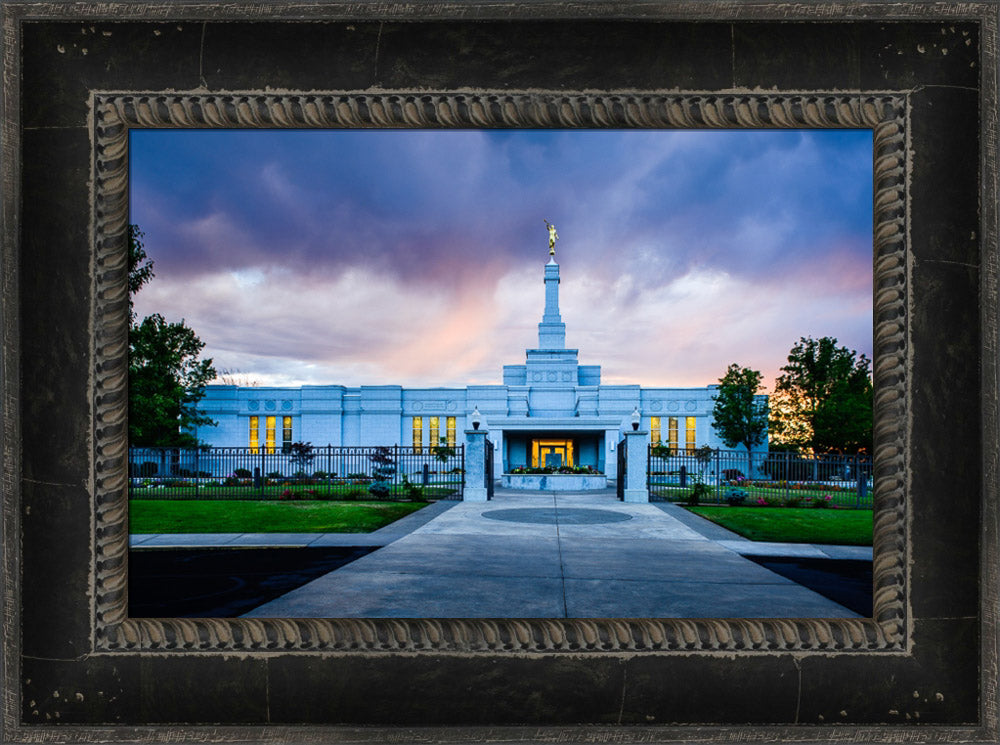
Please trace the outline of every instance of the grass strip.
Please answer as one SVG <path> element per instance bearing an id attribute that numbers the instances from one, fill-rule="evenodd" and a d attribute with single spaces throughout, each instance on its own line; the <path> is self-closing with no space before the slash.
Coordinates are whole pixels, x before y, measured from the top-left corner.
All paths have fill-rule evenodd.
<path id="1" fill-rule="evenodd" d="M 691 506 L 686 509 L 717 524 L 751 540 L 776 542 L 871 546 L 873 541 L 873 511 L 865 510 L 765 507 Z"/>
<path id="2" fill-rule="evenodd" d="M 369 533 L 425 507 L 425 503 L 301 501 L 259 501 L 131 500 L 129 512 L 130 534 L 165 533 Z"/>

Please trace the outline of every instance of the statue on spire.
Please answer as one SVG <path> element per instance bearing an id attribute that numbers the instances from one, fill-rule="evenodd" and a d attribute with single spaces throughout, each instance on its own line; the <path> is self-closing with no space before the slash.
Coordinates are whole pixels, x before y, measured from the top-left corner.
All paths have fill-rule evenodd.
<path id="1" fill-rule="evenodd" d="M 549 252 L 550 256 L 554 256 L 555 252 L 554 247 L 556 242 L 559 238 L 556 232 L 556 227 L 546 219 L 544 221 L 547 227 L 549 236 Z"/>

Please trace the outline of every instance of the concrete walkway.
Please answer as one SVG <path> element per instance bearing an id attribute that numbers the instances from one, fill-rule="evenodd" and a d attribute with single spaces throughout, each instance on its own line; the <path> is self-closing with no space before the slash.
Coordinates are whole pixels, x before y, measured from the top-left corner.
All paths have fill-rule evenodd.
<path id="1" fill-rule="evenodd" d="M 855 613 L 742 557 L 746 554 L 793 555 L 845 558 L 871 558 L 871 548 L 837 548 L 748 542 L 671 504 L 628 504 L 616 501 L 613 491 L 556 494 L 498 490 L 492 502 L 437 503 L 370 535 L 329 536 L 285 537 L 260 534 L 233 536 L 191 536 L 135 536 L 135 546 L 378 545 L 385 547 L 246 613 L 244 617 L 416 617 L 420 618 L 673 617 L 858 617 Z"/>

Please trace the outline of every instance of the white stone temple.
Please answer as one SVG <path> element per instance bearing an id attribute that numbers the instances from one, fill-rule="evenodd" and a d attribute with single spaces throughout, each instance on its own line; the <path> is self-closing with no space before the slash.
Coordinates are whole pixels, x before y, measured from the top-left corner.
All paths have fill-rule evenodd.
<path id="1" fill-rule="evenodd" d="M 461 444 L 477 407 L 494 446 L 494 470 L 497 477 L 519 466 L 569 465 L 590 466 L 612 479 L 617 475 L 615 450 L 636 409 L 641 413 L 640 429 L 649 433 L 652 443 L 661 442 L 683 450 L 703 446 L 724 447 L 710 424 L 715 384 L 696 389 L 601 384 L 601 365 L 579 365 L 578 350 L 565 347 L 566 333 L 559 306 L 560 269 L 553 252 L 544 268 L 545 303 L 535 348 L 526 349 L 524 363 L 504 366 L 500 385 L 470 385 L 463 388 L 409 388 L 396 385 L 265 387 L 210 385 L 199 406 L 218 426 L 197 428 L 198 441 L 216 447 L 262 447 L 278 451 L 293 442 L 309 442 L 315 446 L 372 446 L 395 445 L 429 448 L 445 438 L 449 445 Z"/>

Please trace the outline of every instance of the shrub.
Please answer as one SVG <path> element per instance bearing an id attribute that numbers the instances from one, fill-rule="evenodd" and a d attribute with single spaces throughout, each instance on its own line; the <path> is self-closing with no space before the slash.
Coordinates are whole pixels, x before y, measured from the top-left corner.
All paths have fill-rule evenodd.
<path id="1" fill-rule="evenodd" d="M 744 474 L 738 469 L 726 469 L 722 471 L 722 476 L 724 480 L 729 481 L 744 480 Z"/>
<path id="2" fill-rule="evenodd" d="M 315 456 L 311 443 L 307 442 L 294 442 L 283 448 L 283 452 L 291 453 L 290 460 L 293 466 L 297 466 L 296 475 L 301 471 L 301 475 L 305 476 L 305 469 L 310 466 Z"/>
<path id="3" fill-rule="evenodd" d="M 834 507 L 832 500 L 832 496 L 829 494 L 824 494 L 823 497 L 818 497 L 814 498 L 812 502 L 812 506 L 816 508 L 827 508 Z"/>
<path id="4" fill-rule="evenodd" d="M 437 459 L 443 463 L 456 455 L 456 449 L 447 445 L 447 439 L 442 436 L 439 440 L 439 444 L 431 447 L 431 450 Z"/>
<path id="5" fill-rule="evenodd" d="M 404 493 L 410 501 L 419 502 L 423 502 L 427 501 L 424 495 L 424 491 L 422 487 L 409 481 L 406 475 L 402 475 L 402 486 Z"/>
<path id="6" fill-rule="evenodd" d="M 324 480 L 331 476 L 336 474 L 329 474 L 322 470 L 316 470 L 312 475 L 313 478 L 319 480 Z"/>
<path id="7" fill-rule="evenodd" d="M 234 476 L 238 478 L 248 479 L 252 477 L 252 473 L 249 469 L 241 468 L 236 468 L 233 472 Z"/>
<path id="8" fill-rule="evenodd" d="M 742 489 L 728 489 L 726 497 L 726 501 L 729 506 L 741 506 L 745 504 L 747 497 L 747 492 Z"/>
<path id="9" fill-rule="evenodd" d="M 224 479 L 223 484 L 225 486 L 238 486 L 240 483 L 239 479 L 235 476 L 228 476 Z"/>
<path id="10" fill-rule="evenodd" d="M 654 457 L 658 457 L 662 458 L 673 457 L 676 455 L 676 449 L 667 445 L 661 443 L 654 445 L 651 449 L 651 455 Z"/>
<path id="11" fill-rule="evenodd" d="M 283 474 L 279 471 L 273 471 L 266 474 L 265 473 L 265 477 L 271 479 L 283 479 Z"/>
<path id="12" fill-rule="evenodd" d="M 694 505 L 698 505 L 703 497 L 707 497 L 711 492 L 711 488 L 706 484 L 699 482 L 694 484 L 693 488 L 688 496 L 688 504 Z"/>
<path id="13" fill-rule="evenodd" d="M 289 489 L 285 489 L 280 493 L 279 498 L 281 500 L 291 500 L 296 499 L 296 495 Z"/>
<path id="14" fill-rule="evenodd" d="M 785 503 L 786 507 L 799 507 L 803 501 L 803 497 L 800 495 L 795 495 L 793 496 L 789 496 Z"/>

